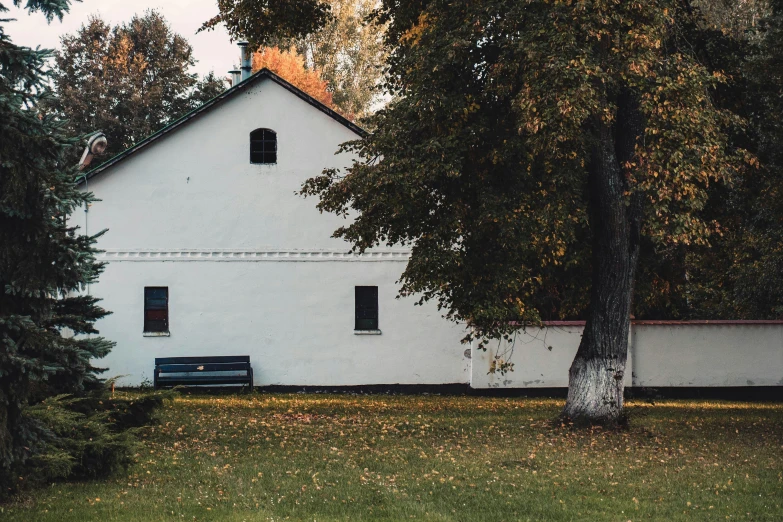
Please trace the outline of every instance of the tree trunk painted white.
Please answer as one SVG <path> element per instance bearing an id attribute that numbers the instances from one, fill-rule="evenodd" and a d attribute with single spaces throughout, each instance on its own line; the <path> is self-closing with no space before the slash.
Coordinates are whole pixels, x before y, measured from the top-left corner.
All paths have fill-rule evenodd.
<path id="1" fill-rule="evenodd" d="M 641 196 L 628 194 L 628 184 L 624 164 L 633 157 L 637 139 L 641 134 L 643 126 L 634 98 L 625 92 L 618 99 L 617 123 L 612 127 L 602 122 L 596 122 L 597 140 L 592 152 L 589 183 L 590 199 L 590 222 L 592 234 L 592 284 L 589 309 L 582 339 L 569 373 L 569 389 L 563 416 L 577 424 L 591 424 L 614 425 L 622 420 L 624 384 L 632 299 L 639 249 L 642 209 Z"/>

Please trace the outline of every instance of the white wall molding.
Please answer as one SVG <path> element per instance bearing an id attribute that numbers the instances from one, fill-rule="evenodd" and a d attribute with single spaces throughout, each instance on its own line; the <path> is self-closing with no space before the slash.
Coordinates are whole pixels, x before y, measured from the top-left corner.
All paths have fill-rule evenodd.
<path id="1" fill-rule="evenodd" d="M 386 261 L 407 262 L 410 256 L 410 251 L 399 250 L 395 251 L 377 251 L 360 254 L 345 251 L 329 250 L 290 250 L 268 249 L 259 250 L 247 249 L 193 249 L 171 250 L 134 250 L 108 249 L 97 256 L 99 260 L 109 262 L 164 262 L 168 261 L 181 262 L 332 262 L 367 262 Z"/>

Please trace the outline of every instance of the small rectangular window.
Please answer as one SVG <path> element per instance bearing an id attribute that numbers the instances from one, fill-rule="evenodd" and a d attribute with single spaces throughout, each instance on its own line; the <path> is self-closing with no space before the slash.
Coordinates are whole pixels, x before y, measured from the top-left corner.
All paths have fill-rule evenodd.
<path id="1" fill-rule="evenodd" d="M 144 332 L 169 332 L 168 304 L 168 287 L 144 287 Z"/>
<path id="2" fill-rule="evenodd" d="M 355 286 L 355 330 L 378 330 L 378 286 Z"/>

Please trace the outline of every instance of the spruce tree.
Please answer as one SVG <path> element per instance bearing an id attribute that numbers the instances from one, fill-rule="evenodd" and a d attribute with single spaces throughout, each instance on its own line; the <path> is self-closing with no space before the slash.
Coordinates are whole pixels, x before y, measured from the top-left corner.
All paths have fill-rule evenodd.
<path id="1" fill-rule="evenodd" d="M 99 300 L 83 292 L 85 286 L 95 281 L 104 266 L 96 260 L 95 241 L 100 234 L 85 237 L 67 219 L 93 200 L 91 194 L 80 191 L 76 186 L 77 168 L 67 160 L 81 140 L 64 135 L 64 123 L 40 108 L 51 101 L 47 63 L 50 51 L 15 46 L 0 26 L 0 497 L 14 489 L 21 475 L 33 473 L 45 477 L 97 474 L 129 460 L 131 439 L 122 426 L 139 423 L 125 417 L 135 414 L 131 401 L 102 400 L 104 385 L 91 361 L 104 357 L 114 344 L 98 335 L 93 323 L 108 313 L 97 304 Z M 27 10 L 42 12 L 50 21 L 68 11 L 69 0 L 27 0 Z M 157 401 L 136 401 L 148 405 Z M 8 10 L 0 3 L 0 11 Z"/>

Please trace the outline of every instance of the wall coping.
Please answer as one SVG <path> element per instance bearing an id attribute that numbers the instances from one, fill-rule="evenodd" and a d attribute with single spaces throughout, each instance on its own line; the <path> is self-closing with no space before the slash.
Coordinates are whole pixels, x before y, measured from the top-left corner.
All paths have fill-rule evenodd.
<path id="1" fill-rule="evenodd" d="M 660 325 L 673 326 L 705 326 L 714 325 L 718 326 L 723 325 L 755 326 L 758 325 L 783 325 L 783 320 L 637 320 L 633 319 L 630 324 L 637 326 L 656 326 Z M 584 326 L 586 321 L 543 321 L 543 326 L 547 327 Z"/>

